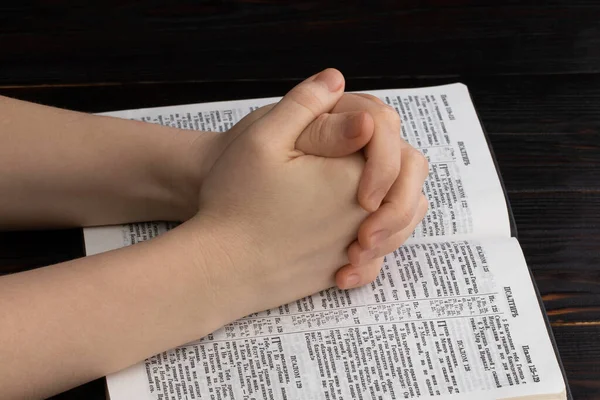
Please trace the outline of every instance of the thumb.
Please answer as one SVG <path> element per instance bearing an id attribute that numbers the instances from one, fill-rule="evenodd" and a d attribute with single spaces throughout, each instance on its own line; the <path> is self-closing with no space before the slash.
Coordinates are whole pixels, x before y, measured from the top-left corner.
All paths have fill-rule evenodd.
<path id="1" fill-rule="evenodd" d="M 252 129 L 254 135 L 259 136 L 264 135 L 266 140 L 291 150 L 295 149 L 295 143 L 300 135 L 309 124 L 322 114 L 331 111 L 342 95 L 345 83 L 343 75 L 338 70 L 329 68 L 300 83 L 289 92 L 264 116 L 253 124 Z M 278 132 L 274 136 L 273 132 Z"/>
<path id="2" fill-rule="evenodd" d="M 373 119 L 369 113 L 359 111 L 334 114 L 325 113 L 321 115 L 308 126 L 301 134 L 296 143 L 296 149 L 306 154 L 311 155 L 325 157 L 342 157 L 355 153 L 365 146 L 370 141 L 374 131 L 374 123 Z"/>

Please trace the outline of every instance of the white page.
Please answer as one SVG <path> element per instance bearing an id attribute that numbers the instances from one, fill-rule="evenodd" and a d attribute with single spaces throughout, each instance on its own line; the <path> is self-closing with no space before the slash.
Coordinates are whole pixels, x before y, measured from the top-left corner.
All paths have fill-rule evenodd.
<path id="1" fill-rule="evenodd" d="M 461 83 L 428 88 L 393 90 L 383 90 L 367 92 L 380 98 L 396 109 L 402 119 L 402 137 L 426 156 L 430 163 L 430 174 L 424 185 L 424 192 L 429 201 L 429 212 L 412 237 L 416 238 L 438 236 L 480 237 L 485 236 L 498 236 L 511 237 L 510 226 L 505 198 L 483 131 L 466 86 Z"/>
<path id="2" fill-rule="evenodd" d="M 107 377 L 111 400 L 132 399 L 256 399 L 397 398 L 487 400 L 554 393 L 556 399 L 564 398 L 565 386 L 521 250 L 516 239 L 488 238 L 480 241 L 460 241 L 408 245 L 387 256 L 381 274 L 372 285 L 350 291 L 328 290 L 279 308 L 251 315 L 227 326 L 199 341 L 150 358 L 144 362 Z"/>
<path id="3" fill-rule="evenodd" d="M 480 124 L 465 86 L 460 83 L 428 88 L 384 90 L 369 92 L 395 107 L 402 119 L 402 137 L 426 155 L 430 162 L 430 176 L 425 183 L 425 192 L 430 202 L 429 212 L 414 234 L 414 238 L 448 235 L 464 237 L 499 236 L 510 237 L 510 224 L 504 195 Z M 258 107 L 275 102 L 278 98 L 200 104 L 122 111 L 102 114 L 140 120 L 187 129 L 226 131 L 244 116 Z M 143 226 L 125 226 L 121 227 L 88 228 L 84 230 L 86 249 L 88 255 L 135 243 L 138 239 L 134 233 L 143 231 Z M 168 228 L 163 224 L 154 225 L 161 232 Z"/>

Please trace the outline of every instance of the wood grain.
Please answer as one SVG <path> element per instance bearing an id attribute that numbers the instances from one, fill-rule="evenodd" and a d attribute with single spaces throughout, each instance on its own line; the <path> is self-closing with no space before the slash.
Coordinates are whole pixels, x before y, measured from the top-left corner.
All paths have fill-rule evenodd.
<path id="1" fill-rule="evenodd" d="M 0 83 L 105 82 L 172 80 L 189 79 L 206 81 L 240 79 L 300 78 L 326 66 L 336 66 L 350 75 L 375 77 L 504 74 L 526 74 L 587 73 L 600 71 L 600 3 L 588 1 L 429 1 L 356 0 L 318 1 L 191 1 L 167 2 L 111 1 L 99 8 L 95 5 L 55 0 L 51 2 L 38 2 L 32 7 L 29 2 L 9 3 L 0 7 L 0 58 Z"/>
<path id="2" fill-rule="evenodd" d="M 0 6 L 0 94 L 87 112 L 281 95 L 301 78 L 327 66 L 337 66 L 347 75 L 349 90 L 413 87 L 460 81 L 466 83 L 493 145 L 516 219 L 523 251 L 543 298 L 575 399 L 600 399 L 600 3 L 593 1 L 482 1 L 466 0 L 390 1 L 302 1 L 247 0 L 162 2 L 125 0 L 105 2 L 102 8 L 56 0 L 31 6 L 23 3 Z M 14 272 L 83 256 L 80 230 L 44 232 L 0 233 L 0 272 Z M 62 395 L 55 399 L 104 399 L 104 380 L 98 380 Z"/>

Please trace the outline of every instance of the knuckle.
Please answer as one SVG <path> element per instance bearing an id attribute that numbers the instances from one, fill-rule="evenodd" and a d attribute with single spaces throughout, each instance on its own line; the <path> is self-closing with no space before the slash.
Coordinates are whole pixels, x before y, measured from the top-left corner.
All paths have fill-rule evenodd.
<path id="1" fill-rule="evenodd" d="M 381 112 L 391 121 L 395 122 L 399 122 L 400 121 L 400 117 L 398 113 L 394 107 L 386 104 L 383 108 L 382 106 L 382 110 Z"/>
<path id="2" fill-rule="evenodd" d="M 323 101 L 317 95 L 308 85 L 299 85 L 288 93 L 288 99 L 296 104 L 300 107 L 306 110 L 315 118 L 319 116 L 321 111 L 324 107 Z"/>
<path id="3" fill-rule="evenodd" d="M 327 114 L 322 114 L 313 121 L 310 126 L 310 132 L 308 138 L 309 143 L 313 148 L 321 143 L 328 138 L 327 137 L 329 127 L 329 119 Z"/>
<path id="4" fill-rule="evenodd" d="M 387 103 L 384 103 L 381 99 L 376 96 L 370 94 L 362 93 L 360 95 L 365 98 L 374 102 L 380 105 L 384 105 Z"/>
<path id="5" fill-rule="evenodd" d="M 392 107 L 386 105 L 380 109 L 377 113 L 377 118 L 389 124 L 392 124 L 398 131 L 394 133 L 400 134 L 400 128 L 401 120 L 399 115 L 396 110 Z"/>
<path id="6" fill-rule="evenodd" d="M 405 158 L 406 156 L 408 160 L 416 165 L 422 164 L 424 160 L 424 157 L 420 151 L 419 151 L 415 148 L 411 146 L 410 146 L 405 149 Z"/>
<path id="7" fill-rule="evenodd" d="M 396 179 L 398 175 L 400 167 L 398 163 L 392 162 L 379 162 L 377 165 L 377 176 L 381 177 L 387 181 L 391 181 Z"/>
<path id="8" fill-rule="evenodd" d="M 419 151 L 413 147 L 406 148 L 406 152 L 405 156 L 408 162 L 410 162 L 418 171 L 423 172 L 427 172 L 429 168 L 429 163 L 426 157 Z"/>
<path id="9" fill-rule="evenodd" d="M 408 207 L 404 207 L 391 202 L 391 208 L 394 214 L 393 222 L 397 226 L 393 227 L 397 230 L 403 229 L 409 225 L 412 220 L 413 216 L 411 211 Z"/>
<path id="10" fill-rule="evenodd" d="M 398 217 L 398 224 L 400 229 L 403 229 L 410 225 L 411 222 L 413 218 L 413 214 L 408 208 L 404 208 L 399 212 Z"/>

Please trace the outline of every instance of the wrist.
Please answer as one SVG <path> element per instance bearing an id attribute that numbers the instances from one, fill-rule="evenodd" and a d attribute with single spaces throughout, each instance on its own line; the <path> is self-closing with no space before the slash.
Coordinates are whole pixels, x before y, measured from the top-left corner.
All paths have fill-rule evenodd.
<path id="1" fill-rule="evenodd" d="M 154 171 L 157 181 L 168 194 L 165 209 L 165 215 L 162 219 L 177 221 L 186 221 L 195 215 L 198 210 L 198 198 L 201 185 L 212 166 L 222 151 L 222 147 L 219 133 L 200 131 L 183 131 L 173 129 L 170 139 L 170 143 L 163 155 L 163 162 L 154 163 Z"/>
<path id="2" fill-rule="evenodd" d="M 244 279 L 244 270 L 251 269 L 255 263 L 249 240 L 236 228 L 230 228 L 226 221 L 219 221 L 212 217 L 199 214 L 171 231 L 172 249 L 182 260 L 179 265 L 184 269 L 180 271 L 186 278 L 185 280 L 191 294 L 190 305 L 198 311 L 199 320 L 210 321 L 211 332 L 229 323 L 257 310 L 250 300 L 255 300 L 252 295 L 253 284 Z"/>

